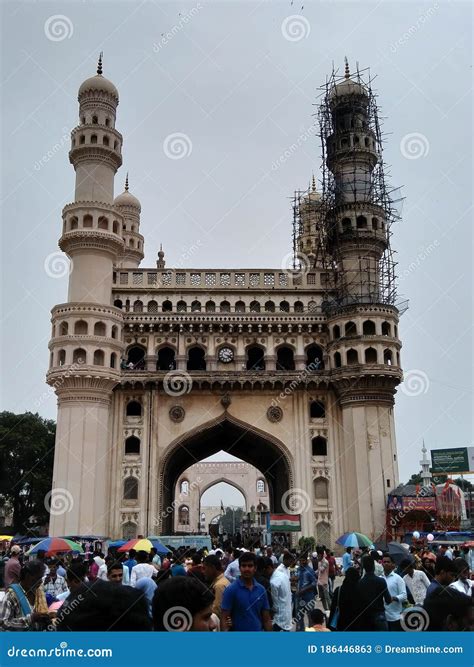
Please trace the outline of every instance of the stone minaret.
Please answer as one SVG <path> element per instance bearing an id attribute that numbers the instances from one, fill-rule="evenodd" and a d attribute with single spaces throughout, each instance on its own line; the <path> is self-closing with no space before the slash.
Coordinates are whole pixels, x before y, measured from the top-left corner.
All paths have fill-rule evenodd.
<path id="1" fill-rule="evenodd" d="M 427 456 L 427 450 L 423 439 L 422 454 L 423 454 L 422 459 L 420 462 L 421 468 L 422 487 L 431 487 L 432 481 L 432 475 L 430 471 L 430 461 Z"/>
<path id="2" fill-rule="evenodd" d="M 123 268 L 138 268 L 144 256 L 144 237 L 139 233 L 140 225 L 140 219 L 141 205 L 138 199 L 130 193 L 129 189 L 128 174 L 126 175 L 125 188 L 123 193 L 116 197 L 114 204 L 116 208 L 123 216 L 122 238 L 124 238 L 125 246 L 124 254 L 120 262 L 119 266 Z"/>
<path id="3" fill-rule="evenodd" d="M 79 123 L 72 131 L 69 157 L 76 173 L 75 201 L 63 208 L 63 228 L 59 246 L 71 259 L 68 302 L 52 308 L 51 364 L 46 381 L 55 389 L 58 399 L 58 416 L 51 510 L 50 535 L 65 535 L 83 532 L 85 527 L 93 534 L 106 534 L 108 518 L 102 509 L 108 507 L 108 478 L 110 467 L 109 414 L 112 391 L 119 380 L 123 318 L 121 310 L 111 305 L 113 267 L 124 254 L 123 217 L 114 206 L 114 176 L 121 165 L 122 136 L 115 128 L 118 93 L 114 85 L 102 75 L 102 59 L 101 55 L 96 75 L 86 80 L 79 88 Z"/>
<path id="4" fill-rule="evenodd" d="M 380 139 L 374 101 L 369 87 L 358 75 L 352 78 L 346 61 L 345 75 L 339 82 L 333 81 L 326 94 L 322 111 L 326 161 L 324 181 L 327 185 L 325 196 L 327 242 L 335 273 L 334 288 L 326 303 L 327 324 L 330 336 L 329 351 L 333 364 L 332 383 L 336 394 L 339 413 L 337 435 L 337 492 L 342 500 L 344 530 L 360 530 L 375 539 L 383 532 L 385 523 L 386 493 L 398 483 L 398 471 L 393 413 L 395 388 L 401 380 L 398 331 L 398 311 L 394 304 L 390 258 L 386 260 L 389 250 L 389 229 L 390 209 L 384 189 Z"/>

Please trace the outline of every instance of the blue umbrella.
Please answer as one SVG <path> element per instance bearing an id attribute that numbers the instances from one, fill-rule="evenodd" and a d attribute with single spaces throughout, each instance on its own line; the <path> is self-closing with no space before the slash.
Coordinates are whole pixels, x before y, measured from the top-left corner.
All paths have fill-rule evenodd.
<path id="1" fill-rule="evenodd" d="M 152 536 L 147 538 L 148 539 L 152 542 L 153 546 L 157 551 L 158 555 L 165 555 L 169 553 L 170 553 L 170 549 L 165 546 L 157 537 Z"/>
<path id="2" fill-rule="evenodd" d="M 373 548 L 373 544 L 371 539 L 364 535 L 360 533 L 356 532 L 349 532 L 345 533 L 336 540 L 336 544 L 337 543 L 345 547 L 351 547 L 355 548 L 360 547 L 368 547 Z"/>
<path id="3" fill-rule="evenodd" d="M 116 547 L 120 547 L 127 542 L 127 540 L 117 539 L 119 540 L 114 540 L 116 541 L 109 542 L 108 546 L 113 548 Z"/>

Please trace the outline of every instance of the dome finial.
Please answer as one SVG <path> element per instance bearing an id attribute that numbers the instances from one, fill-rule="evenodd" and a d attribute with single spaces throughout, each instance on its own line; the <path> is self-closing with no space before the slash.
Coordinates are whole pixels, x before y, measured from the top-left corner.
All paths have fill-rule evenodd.
<path id="1" fill-rule="evenodd" d="M 315 192 L 316 192 L 316 186 L 315 177 L 313 173 L 312 180 L 312 191 Z"/>
<path id="2" fill-rule="evenodd" d="M 125 187 L 125 191 L 128 192 L 129 188 L 128 171 L 126 174 Z"/>
<path id="3" fill-rule="evenodd" d="M 102 64 L 103 52 L 101 51 L 99 55 L 97 70 L 97 74 L 100 75 L 102 75 L 103 70 L 102 68 Z"/>
<path id="4" fill-rule="evenodd" d="M 350 77 L 350 72 L 349 65 L 347 57 L 345 57 L 345 79 L 349 79 Z"/>

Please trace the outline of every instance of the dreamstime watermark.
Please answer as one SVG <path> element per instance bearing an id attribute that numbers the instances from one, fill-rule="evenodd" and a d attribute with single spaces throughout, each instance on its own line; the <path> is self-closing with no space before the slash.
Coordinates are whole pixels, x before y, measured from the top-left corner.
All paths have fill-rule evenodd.
<path id="1" fill-rule="evenodd" d="M 59 516 L 63 514 L 68 513 L 73 509 L 74 501 L 72 494 L 66 488 L 54 488 L 46 494 L 44 500 L 44 505 L 47 512 L 53 516 Z"/>
<path id="2" fill-rule="evenodd" d="M 404 506 L 399 510 L 394 511 L 396 512 L 391 511 L 390 524 L 391 528 L 396 528 L 409 512 L 414 511 L 417 507 L 419 497 L 420 498 L 431 497 L 432 493 L 431 488 L 427 487 L 422 487 L 417 495 L 407 502 L 405 497 Z"/>
<path id="3" fill-rule="evenodd" d="M 397 41 L 391 44 L 390 50 L 393 54 L 415 34 L 419 31 L 427 21 L 430 20 L 439 8 L 438 2 L 422 13 L 420 15 L 416 22 L 409 27 Z"/>
<path id="4" fill-rule="evenodd" d="M 184 502 L 182 496 L 181 498 L 173 500 L 173 502 L 160 512 L 160 517 L 155 519 L 153 523 L 155 527 L 161 528 L 161 521 L 165 518 L 169 516 Z M 203 480 L 198 476 L 189 486 L 186 494 L 179 494 L 182 495 L 189 495 L 190 491 L 195 489 L 199 489 L 199 486 Z"/>
<path id="5" fill-rule="evenodd" d="M 164 140 L 163 147 L 164 152 L 167 157 L 173 160 L 178 160 L 187 157 L 191 155 L 193 146 L 190 137 L 184 133 L 177 132 L 168 135 Z"/>
<path id="6" fill-rule="evenodd" d="M 428 613 L 423 607 L 418 606 L 414 606 L 402 612 L 400 620 L 401 627 L 404 632 L 420 632 L 425 631 L 428 629 L 430 621 Z"/>
<path id="7" fill-rule="evenodd" d="M 318 124 L 314 123 L 298 136 L 295 142 L 294 142 L 273 162 L 271 167 L 272 171 L 275 171 L 281 167 L 289 158 L 293 156 L 296 152 L 309 138 L 313 136 Z"/>
<path id="8" fill-rule="evenodd" d="M 35 402 L 35 408 L 38 410 L 45 400 L 49 398 L 53 392 L 60 388 L 64 383 L 67 378 L 78 370 L 83 365 L 84 361 L 79 361 L 67 366 L 65 371 L 58 377 L 54 381 L 47 389 Z"/>
<path id="9" fill-rule="evenodd" d="M 288 41 L 293 42 L 297 42 L 308 37 L 311 31 L 311 26 L 309 20 L 300 15 L 290 15 L 284 19 L 281 25 L 281 31 L 284 38 Z"/>
<path id="10" fill-rule="evenodd" d="M 168 372 L 165 376 L 163 382 L 164 392 L 170 396 L 177 397 L 190 393 L 193 382 L 190 374 L 183 370 L 177 370 L 179 369 Z"/>
<path id="11" fill-rule="evenodd" d="M 294 630 L 298 630 L 301 625 L 304 625 L 305 615 L 311 611 L 316 607 L 316 600 L 312 599 L 311 601 L 305 603 L 298 607 L 297 607 L 295 616 L 292 619 L 292 625 Z"/>
<path id="12" fill-rule="evenodd" d="M 73 269 L 73 262 L 66 257 L 61 251 L 55 251 L 47 256 L 44 261 L 44 269 L 47 275 L 52 278 L 59 279 L 63 278 L 68 275 L 70 275 Z"/>
<path id="13" fill-rule="evenodd" d="M 75 595 L 71 601 L 68 601 L 68 604 L 61 607 L 61 619 L 67 618 L 67 616 L 73 612 L 81 603 L 84 599 L 84 596 L 82 594 L 78 594 L 77 597 Z M 54 623 L 47 626 L 47 631 L 55 631 L 56 627 Z"/>
<path id="14" fill-rule="evenodd" d="M 413 160 L 425 157 L 429 154 L 430 146 L 428 139 L 424 134 L 416 132 L 405 135 L 401 140 L 400 145 L 400 149 L 402 156 L 409 160 Z"/>
<path id="15" fill-rule="evenodd" d="M 70 141 L 70 133 L 67 128 L 63 127 L 63 134 L 61 138 L 60 142 L 55 143 L 52 148 L 47 151 L 47 153 L 42 156 L 41 159 L 36 161 L 34 165 L 34 170 L 38 171 L 54 157 L 66 144 L 69 145 Z"/>
<path id="16" fill-rule="evenodd" d="M 159 42 L 153 44 L 153 50 L 156 54 L 167 45 L 184 27 L 190 20 L 196 16 L 203 7 L 200 2 L 197 5 L 184 14 L 180 14 L 180 19 L 178 23 L 174 25 L 170 30 L 165 33 L 163 33 Z"/>
<path id="17" fill-rule="evenodd" d="M 163 617 L 163 625 L 166 631 L 171 632 L 179 632 L 188 631 L 192 628 L 193 618 L 191 613 L 187 608 L 180 606 L 172 607 L 166 611 Z"/>
<path id="18" fill-rule="evenodd" d="M 281 264 L 281 270 L 293 275 L 293 281 L 298 280 L 305 275 L 311 270 L 313 264 L 309 256 L 301 252 L 294 253 L 290 252 L 283 257 Z"/>
<path id="19" fill-rule="evenodd" d="M 72 37 L 74 32 L 73 24 L 70 18 L 61 14 L 49 16 L 44 25 L 44 33 L 49 40 L 55 42 L 59 42 Z"/>
<path id="20" fill-rule="evenodd" d="M 308 375 L 315 371 L 320 369 L 320 366 L 314 362 L 309 363 L 303 371 L 281 392 L 277 398 L 272 399 L 272 406 L 277 407 L 280 402 L 284 400 L 293 393 L 304 380 Z"/>
<path id="21" fill-rule="evenodd" d="M 419 369 L 412 369 L 404 373 L 404 381 L 400 386 L 402 392 L 407 396 L 412 397 L 427 393 L 430 386 L 429 378 L 425 372 Z"/>
<path id="22" fill-rule="evenodd" d="M 403 271 L 400 275 L 400 280 L 406 278 L 417 270 L 421 265 L 432 253 L 435 249 L 439 248 L 440 244 L 437 238 L 431 243 L 422 249 L 417 255 L 415 259 L 409 264 L 408 268 Z"/>
<path id="23" fill-rule="evenodd" d="M 290 514 L 300 514 L 308 511 L 311 507 L 311 498 L 307 492 L 300 488 L 291 488 L 284 493 L 281 499 L 281 505 L 283 512 Z"/>

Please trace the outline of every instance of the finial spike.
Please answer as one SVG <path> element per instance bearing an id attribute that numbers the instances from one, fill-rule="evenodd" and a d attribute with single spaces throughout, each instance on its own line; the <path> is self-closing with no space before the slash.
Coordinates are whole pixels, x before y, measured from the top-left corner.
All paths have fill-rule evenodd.
<path id="1" fill-rule="evenodd" d="M 160 251 L 162 251 L 162 243 L 160 243 Z"/>
<path id="2" fill-rule="evenodd" d="M 102 64 L 103 52 L 101 51 L 99 56 L 97 69 L 97 73 L 98 75 L 102 75 L 103 70 L 102 68 Z"/>
<path id="3" fill-rule="evenodd" d="M 128 192 L 129 188 L 128 171 L 126 175 L 125 186 L 125 191 Z"/>
<path id="4" fill-rule="evenodd" d="M 313 173 L 312 180 L 312 188 L 313 192 L 316 192 L 316 186 L 315 177 Z"/>
<path id="5" fill-rule="evenodd" d="M 349 65 L 347 57 L 345 57 L 345 79 L 349 79 L 350 77 L 350 72 Z"/>

